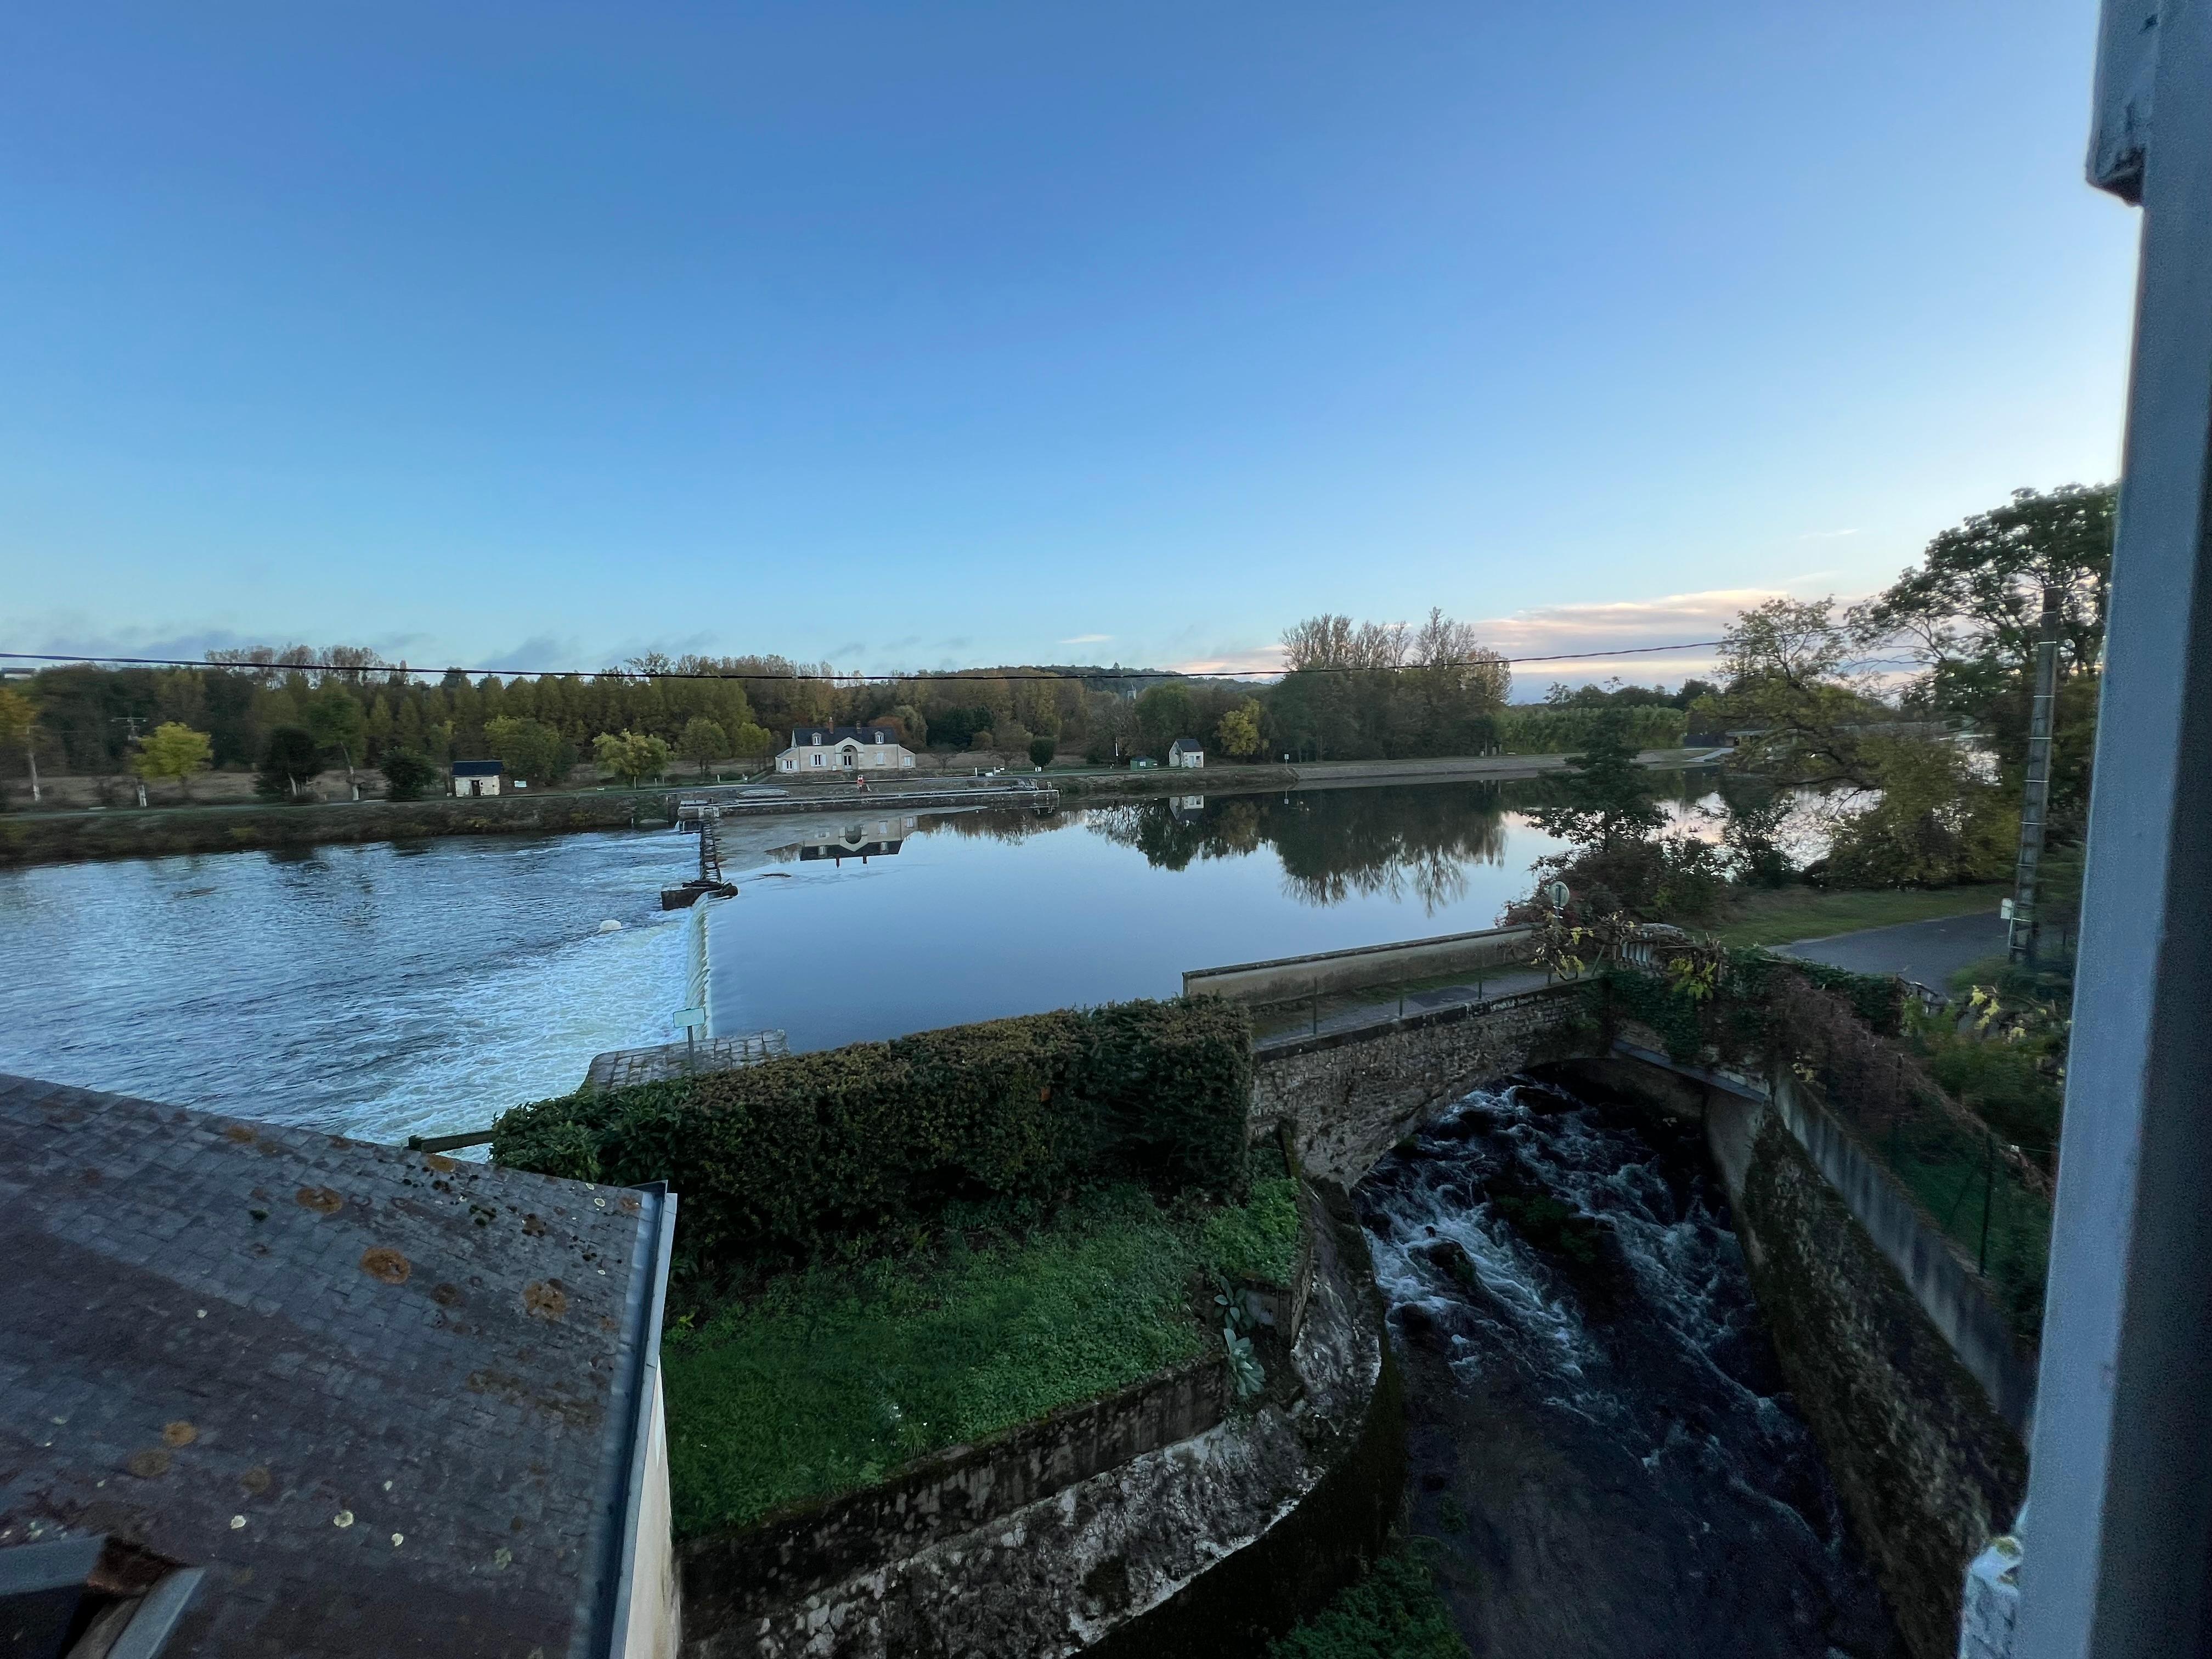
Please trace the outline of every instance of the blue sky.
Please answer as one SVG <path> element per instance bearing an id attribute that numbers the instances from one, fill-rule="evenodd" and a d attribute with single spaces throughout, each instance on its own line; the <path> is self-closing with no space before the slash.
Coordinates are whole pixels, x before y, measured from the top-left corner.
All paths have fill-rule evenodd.
<path id="1" fill-rule="evenodd" d="M 865 670 L 1019 660 L 1263 664 L 1284 625 L 1323 608 L 1390 621 L 1440 605 L 1519 652 L 1704 639 L 1760 592 L 1861 594 L 1895 574 L 1933 532 L 2022 486 L 2110 477 L 2118 454 L 2136 223 L 2081 182 L 2095 8 L 2035 0 L 1697 4 L 1054 5 L 88 4 L 0 15 L 0 649 L 195 654 L 211 643 L 363 642 L 417 663 L 587 669 L 643 649 L 764 650 Z"/>

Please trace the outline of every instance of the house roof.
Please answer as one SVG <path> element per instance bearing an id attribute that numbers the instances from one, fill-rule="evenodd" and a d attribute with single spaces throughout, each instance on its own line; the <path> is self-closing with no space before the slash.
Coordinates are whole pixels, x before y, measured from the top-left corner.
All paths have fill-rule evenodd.
<path id="1" fill-rule="evenodd" d="M 830 727 L 813 726 L 793 728 L 791 747 L 811 746 L 818 737 L 823 744 L 839 743 L 848 739 L 863 744 L 872 744 L 878 740 L 887 744 L 899 743 L 899 735 L 894 728 L 878 725 Z"/>
<path id="2" fill-rule="evenodd" d="M 1180 738 L 1174 740 L 1170 745 L 1170 753 L 1202 752 L 1203 745 L 1200 740 L 1188 738 Z"/>
<path id="3" fill-rule="evenodd" d="M 648 1399 L 668 1200 L 0 1075 L 0 1245 L 14 1266 L 0 1280 L 0 1545 L 103 1533 L 208 1574 L 164 1656 L 605 1653 L 611 1639 L 641 1404 Z"/>
<path id="4" fill-rule="evenodd" d="M 454 761 L 451 767 L 452 775 L 457 776 L 477 776 L 497 775 L 503 772 L 503 763 L 496 760 Z"/>

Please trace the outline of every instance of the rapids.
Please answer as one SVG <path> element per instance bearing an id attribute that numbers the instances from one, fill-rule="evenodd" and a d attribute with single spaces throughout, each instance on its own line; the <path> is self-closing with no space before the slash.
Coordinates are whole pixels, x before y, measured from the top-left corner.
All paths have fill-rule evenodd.
<path id="1" fill-rule="evenodd" d="M 1753 1294 L 1727 1205 L 1695 1127 L 1525 1079 L 1472 1095 L 1377 1166 L 1356 1192 L 1408 1388 L 1413 1529 L 1437 1540 L 1439 1577 L 1474 1653 L 1515 1659 L 1885 1658 L 1903 1652 L 1870 1571 L 1855 1548 L 1815 1442 L 1792 1406 Z"/>

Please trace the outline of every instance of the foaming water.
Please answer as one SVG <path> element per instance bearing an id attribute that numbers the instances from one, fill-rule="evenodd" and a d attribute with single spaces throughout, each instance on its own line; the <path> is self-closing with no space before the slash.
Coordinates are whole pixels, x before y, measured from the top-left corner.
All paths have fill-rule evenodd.
<path id="1" fill-rule="evenodd" d="M 1695 1130 L 1533 1083 L 1477 1092 L 1376 1169 L 1358 1194 L 1409 1383 L 1417 1528 L 1443 1544 L 1448 1592 L 1474 1650 L 1533 1658 L 1686 1654 L 1865 1659 L 1901 1652 L 1877 1589 L 1848 1537 L 1838 1501 L 1808 1431 L 1790 1401 L 1751 1293 L 1740 1247 Z"/>
<path id="2" fill-rule="evenodd" d="M 603 1049 L 674 1039 L 686 987 L 685 915 L 659 911 L 658 890 L 671 865 L 670 836 L 628 833 L 322 848 L 307 854 L 247 853 L 47 866 L 0 876 L 0 929 L 12 966 L 0 983 L 0 1069 L 380 1140 L 483 1127 L 507 1107 L 574 1089 L 592 1056 Z"/>

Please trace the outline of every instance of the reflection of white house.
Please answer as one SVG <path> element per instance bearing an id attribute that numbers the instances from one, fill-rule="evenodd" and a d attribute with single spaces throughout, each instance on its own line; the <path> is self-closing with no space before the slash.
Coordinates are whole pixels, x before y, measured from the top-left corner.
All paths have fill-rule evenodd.
<path id="1" fill-rule="evenodd" d="M 1201 768 L 1205 763 L 1202 744 L 1195 738 L 1181 738 L 1175 740 L 1170 747 L 1168 763 L 1171 768 Z"/>
<path id="2" fill-rule="evenodd" d="M 915 755 L 897 741 L 894 729 L 879 726 L 794 728 L 791 745 L 777 756 L 776 764 L 779 774 L 821 778 L 915 768 Z"/>
<path id="3" fill-rule="evenodd" d="M 865 864 L 869 858 L 896 854 L 905 839 L 914 833 L 916 819 L 912 814 L 846 824 L 838 833 L 818 833 L 798 847 L 800 861 L 831 860 L 837 863 L 848 857 L 857 857 Z"/>
<path id="4" fill-rule="evenodd" d="M 495 760 L 456 761 L 451 767 L 453 790 L 455 796 L 495 796 L 501 793 L 503 763 Z"/>

